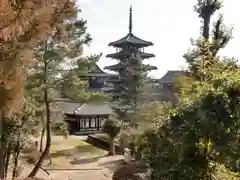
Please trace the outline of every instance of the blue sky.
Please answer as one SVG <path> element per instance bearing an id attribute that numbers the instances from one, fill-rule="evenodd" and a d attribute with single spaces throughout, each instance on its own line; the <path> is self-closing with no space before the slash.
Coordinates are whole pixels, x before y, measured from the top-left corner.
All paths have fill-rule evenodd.
<path id="1" fill-rule="evenodd" d="M 119 39 L 126 35 L 128 31 L 128 21 L 130 4 L 132 4 L 133 10 L 133 33 L 137 36 L 145 40 L 154 42 L 154 46 L 145 49 L 146 52 L 153 53 L 157 56 L 145 62 L 159 67 L 157 71 L 151 73 L 150 75 L 159 78 L 168 70 L 174 70 L 186 67 L 185 61 L 182 57 L 190 46 L 190 38 L 197 38 L 199 34 L 200 20 L 197 15 L 193 10 L 193 6 L 198 0 L 115 0 L 78 0 L 82 12 L 79 16 L 88 21 L 88 32 L 93 36 L 93 41 L 91 45 L 85 49 L 86 55 L 103 52 L 103 56 L 98 64 L 102 68 L 107 65 L 115 64 L 114 60 L 105 57 L 106 54 L 115 52 L 114 48 L 108 47 L 108 43 Z M 237 20 L 240 15 L 239 7 L 240 3 L 239 0 L 225 0 L 223 9 L 220 11 L 224 13 L 224 22 L 228 25 L 232 25 L 234 28 L 233 35 L 234 37 L 226 48 L 221 53 L 221 55 L 226 56 L 240 58 L 240 20 Z"/>

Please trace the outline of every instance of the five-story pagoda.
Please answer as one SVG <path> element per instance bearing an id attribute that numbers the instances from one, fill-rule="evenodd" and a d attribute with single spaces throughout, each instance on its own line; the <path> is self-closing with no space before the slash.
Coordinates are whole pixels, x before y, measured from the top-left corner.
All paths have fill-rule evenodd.
<path id="1" fill-rule="evenodd" d="M 135 62 L 139 61 L 140 63 L 141 69 L 146 75 L 148 71 L 156 69 L 156 67 L 148 65 L 146 65 L 142 63 L 144 59 L 147 59 L 155 56 L 154 54 L 146 53 L 144 50 L 145 47 L 151 46 L 154 44 L 153 43 L 139 38 L 132 33 L 132 7 L 130 7 L 129 18 L 129 30 L 128 34 L 124 37 L 116 41 L 109 43 L 109 46 L 116 48 L 116 52 L 112 54 L 109 54 L 105 57 L 111 58 L 117 60 L 117 64 L 105 67 L 105 69 L 116 72 L 116 76 L 113 76 L 109 77 L 108 82 L 109 83 L 113 85 L 113 87 L 110 91 L 113 96 L 113 100 L 119 101 L 120 99 L 124 99 L 123 97 L 127 98 L 126 91 L 126 84 L 125 82 L 129 80 L 130 72 L 129 74 L 129 69 L 134 69 L 134 60 Z M 124 79 L 128 79 L 127 78 L 129 79 L 124 82 Z M 133 93 L 131 94 L 135 94 L 137 93 Z M 125 104 L 127 104 L 126 102 L 125 100 Z"/>

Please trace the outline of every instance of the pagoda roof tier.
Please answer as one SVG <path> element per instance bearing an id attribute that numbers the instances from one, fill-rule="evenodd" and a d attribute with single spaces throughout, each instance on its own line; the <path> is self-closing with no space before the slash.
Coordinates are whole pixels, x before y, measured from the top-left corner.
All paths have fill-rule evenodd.
<path id="1" fill-rule="evenodd" d="M 139 38 L 133 34 L 132 33 L 128 33 L 126 36 L 116 41 L 112 42 L 108 44 L 109 46 L 118 47 L 123 47 L 125 45 L 131 45 L 141 48 L 141 47 L 145 47 L 153 45 L 153 43 Z"/>
<path id="2" fill-rule="evenodd" d="M 119 79 L 114 78 L 110 78 L 106 80 L 108 81 L 107 82 L 111 83 L 120 82 L 122 81 Z"/>
<path id="3" fill-rule="evenodd" d="M 129 29 L 128 34 L 124 37 L 116 41 L 109 43 L 109 46 L 118 47 L 123 47 L 127 45 L 138 47 L 138 48 L 145 47 L 153 45 L 153 43 L 139 38 L 132 33 L 133 26 L 132 21 L 133 23 L 132 14 L 132 6 L 130 6 L 129 13 Z"/>
<path id="4" fill-rule="evenodd" d="M 145 69 L 149 71 L 156 70 L 157 70 L 157 67 L 155 66 L 148 65 L 144 65 L 144 68 L 147 68 Z"/>
<path id="5" fill-rule="evenodd" d="M 120 59 L 122 57 L 129 56 L 127 57 L 132 56 L 132 52 L 129 52 L 121 51 L 116 53 L 110 54 L 109 54 L 105 57 L 108 57 L 118 59 L 118 58 Z M 150 53 L 140 52 L 139 53 L 140 57 L 143 59 L 154 57 L 155 57 L 155 55 Z"/>
<path id="6" fill-rule="evenodd" d="M 120 64 L 116 64 L 111 66 L 106 66 L 105 69 L 112 70 L 112 71 L 121 69 L 125 67 L 125 66 Z M 157 68 L 158 67 L 154 66 L 143 64 L 145 70 L 152 71 L 153 70 L 157 70 Z"/>
<path id="7" fill-rule="evenodd" d="M 124 66 L 120 64 L 114 64 L 116 65 L 107 66 L 103 69 L 113 70 L 111 71 L 118 70 L 124 68 Z"/>

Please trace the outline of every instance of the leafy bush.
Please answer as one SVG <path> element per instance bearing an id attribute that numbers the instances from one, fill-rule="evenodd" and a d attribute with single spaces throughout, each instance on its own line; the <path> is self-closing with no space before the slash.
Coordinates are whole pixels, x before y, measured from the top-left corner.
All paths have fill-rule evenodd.
<path id="1" fill-rule="evenodd" d="M 53 132 L 59 135 L 63 135 L 66 139 L 68 137 L 69 133 L 68 128 L 68 124 L 64 121 L 59 121 L 61 122 L 57 122 L 53 124 L 52 128 Z"/>
<path id="2" fill-rule="evenodd" d="M 163 124 L 167 117 L 166 116 L 169 110 L 171 110 L 172 105 L 170 104 L 172 103 L 167 103 L 158 101 L 154 101 L 142 105 L 136 113 L 134 118 L 135 118 L 137 123 L 141 125 L 142 124 L 144 125 L 141 127 L 150 128 L 157 128 L 161 126 Z"/>
<path id="3" fill-rule="evenodd" d="M 121 125 L 120 121 L 119 121 L 113 117 L 110 117 L 110 118 L 106 120 L 103 126 L 103 132 L 107 134 L 109 136 L 110 140 L 110 149 L 109 153 L 110 155 L 114 155 L 115 153 L 115 139 L 119 133 L 121 129 Z"/>
<path id="4" fill-rule="evenodd" d="M 123 149 L 125 148 L 129 148 L 132 152 L 133 155 L 136 155 L 139 150 L 140 150 L 139 147 L 142 141 L 142 136 L 144 132 L 144 131 L 139 130 L 142 128 L 137 129 L 133 128 L 129 128 L 127 132 L 126 129 L 120 136 L 119 140 L 121 148 Z"/>
<path id="5" fill-rule="evenodd" d="M 116 170 L 113 175 L 112 179 L 115 180 L 123 180 L 127 179 L 136 180 L 146 180 L 150 179 L 148 177 L 149 173 L 148 170 L 149 170 L 145 163 L 139 162 L 134 162 L 136 163 L 128 164 L 124 165 L 116 169 Z"/>

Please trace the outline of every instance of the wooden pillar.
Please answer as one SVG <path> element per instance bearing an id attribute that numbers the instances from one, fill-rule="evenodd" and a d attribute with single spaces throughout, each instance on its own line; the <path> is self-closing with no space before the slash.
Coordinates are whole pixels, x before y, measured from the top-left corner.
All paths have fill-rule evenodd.
<path id="1" fill-rule="evenodd" d="M 91 117 L 89 117 L 89 127 L 90 129 L 92 125 L 91 124 Z"/>
<path id="2" fill-rule="evenodd" d="M 100 124 L 99 119 L 100 119 L 98 115 L 96 118 L 97 130 L 99 130 L 99 122 Z"/>

